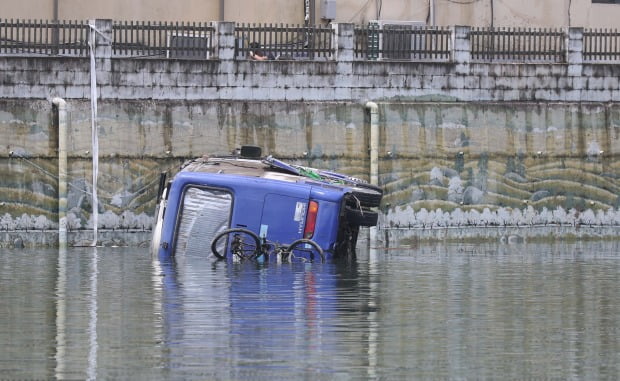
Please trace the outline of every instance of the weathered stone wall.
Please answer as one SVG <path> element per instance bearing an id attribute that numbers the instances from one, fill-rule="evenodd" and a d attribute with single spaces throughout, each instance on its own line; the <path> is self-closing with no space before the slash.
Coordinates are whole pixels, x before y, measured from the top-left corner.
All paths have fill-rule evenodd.
<path id="1" fill-rule="evenodd" d="M 380 222 L 385 229 L 408 230 L 417 237 L 441 237 L 433 231 L 462 232 L 465 226 L 476 236 L 482 227 L 559 226 L 562 232 L 570 227 L 575 233 L 613 235 L 620 223 L 620 83 L 620 65 L 585 63 L 573 54 L 566 64 L 471 63 L 461 29 L 456 29 L 454 59 L 450 62 L 363 62 L 353 59 L 350 27 L 338 29 L 337 58 L 330 62 L 283 61 L 257 62 L 232 60 L 229 24 L 218 25 L 219 59 L 202 61 L 112 58 L 107 45 L 98 46 L 97 73 L 99 144 L 99 229 L 149 231 L 159 173 L 167 169 L 173 174 L 184 160 L 207 153 L 226 153 L 243 144 L 261 145 L 266 153 L 302 164 L 339 170 L 368 179 L 369 117 L 364 105 L 369 99 L 379 104 L 380 143 L 380 184 L 386 191 Z M 51 99 L 58 96 L 67 99 L 69 114 L 68 223 L 76 244 L 85 240 L 82 230 L 92 228 L 90 63 L 86 58 L 0 57 L 0 226 L 2 242 L 29 241 L 33 231 L 48 231 L 57 228 L 58 164 L 58 128 Z"/>
<path id="2" fill-rule="evenodd" d="M 415 236 L 435 237 L 431 230 L 454 228 L 445 234 L 463 234 L 462 228 L 538 226 L 620 226 L 620 108 L 616 104 L 387 102 L 380 104 L 380 183 L 386 191 L 380 225 L 390 229 L 410 229 Z M 365 108 L 358 104 L 315 102 L 200 102 L 106 101 L 99 104 L 99 225 L 100 229 L 149 230 L 159 173 L 165 170 L 174 173 L 185 159 L 213 152 L 226 153 L 243 144 L 259 144 L 268 153 L 302 164 L 339 170 L 361 178 L 369 178 L 368 141 L 369 120 Z M 53 109 L 48 101 L 0 101 L 0 130 L 12 155 L 0 157 L 0 185 L 2 192 L 0 229 L 7 231 L 55 229 L 57 219 L 57 127 L 53 122 Z M 88 101 L 70 102 L 69 174 L 69 230 L 92 229 L 90 106 Z M 73 242 L 82 243 L 84 233 L 76 234 Z M 594 233 L 593 228 L 580 233 Z M 7 238 L 11 242 L 17 232 Z"/>
<path id="3" fill-rule="evenodd" d="M 361 61 L 354 57 L 353 24 L 337 24 L 334 44 L 337 48 L 332 61 L 263 61 L 235 60 L 234 23 L 218 22 L 214 38 L 217 49 L 214 60 L 184 60 L 125 58 L 111 55 L 111 20 L 97 20 L 97 27 L 109 40 L 98 34 L 95 65 L 98 95 L 103 100 L 118 99 L 250 101 L 359 102 L 386 100 L 430 100 L 459 101 L 616 102 L 620 99 L 620 64 L 587 63 L 583 57 L 583 34 L 580 28 L 570 28 L 567 40 L 566 63 L 493 63 L 472 61 L 469 36 L 470 28 L 454 27 L 452 57 L 448 62 Z M 0 60 L 0 98 L 15 99 L 50 99 L 54 97 L 69 99 L 90 99 L 90 80 L 91 67 L 89 58 L 69 57 L 36 57 L 2 56 Z"/>
<path id="4" fill-rule="evenodd" d="M 452 63 L 390 62 L 364 62 L 244 61 L 186 61 L 113 58 L 109 60 L 109 72 L 102 61 L 98 61 L 97 69 L 98 93 L 101 100 L 115 99 L 267 101 L 271 102 L 290 101 L 364 102 L 368 100 L 429 100 L 460 101 L 617 102 L 620 97 L 620 65 L 604 64 L 583 65 L 578 76 L 569 76 L 569 64 L 555 64 L 473 63 L 465 66 Z M 90 99 L 89 61 L 85 58 L 0 57 L 1 86 L 0 99 L 51 99 L 57 96 L 67 99 Z"/>

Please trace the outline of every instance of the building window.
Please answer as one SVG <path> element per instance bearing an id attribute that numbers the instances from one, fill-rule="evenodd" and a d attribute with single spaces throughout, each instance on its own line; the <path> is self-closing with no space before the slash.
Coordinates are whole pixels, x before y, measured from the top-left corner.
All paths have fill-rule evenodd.
<path id="1" fill-rule="evenodd" d="M 620 0 L 592 0 L 592 3 L 612 4 L 620 4 Z"/>

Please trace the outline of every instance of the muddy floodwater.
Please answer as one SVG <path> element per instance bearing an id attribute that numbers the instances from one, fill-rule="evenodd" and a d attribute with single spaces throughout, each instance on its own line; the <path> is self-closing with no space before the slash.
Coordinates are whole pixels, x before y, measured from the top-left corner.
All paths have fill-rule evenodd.
<path id="1" fill-rule="evenodd" d="M 2 379 L 103 379 L 256 380 L 447 379 L 616 379 L 620 372 L 620 241 L 590 241 L 570 243 L 466 244 L 421 246 L 416 248 L 362 251 L 355 263 L 293 264 L 224 264 L 197 257 L 166 263 L 153 260 L 145 248 L 71 248 L 65 251 L 45 249 L 0 249 L 0 344 L 0 374 Z"/>

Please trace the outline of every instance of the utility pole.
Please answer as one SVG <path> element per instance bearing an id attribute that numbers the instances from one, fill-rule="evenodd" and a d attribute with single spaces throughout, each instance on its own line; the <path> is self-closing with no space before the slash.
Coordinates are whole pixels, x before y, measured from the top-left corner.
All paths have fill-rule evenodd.
<path id="1" fill-rule="evenodd" d="M 304 23 L 306 26 L 310 26 L 315 25 L 315 0 L 304 0 Z"/>
<path id="2" fill-rule="evenodd" d="M 59 26 L 58 28 L 59 20 L 59 0 L 53 0 L 53 17 L 52 24 L 54 24 L 53 31 L 52 29 L 52 34 L 53 50 L 54 54 L 58 54 L 59 36 Z"/>

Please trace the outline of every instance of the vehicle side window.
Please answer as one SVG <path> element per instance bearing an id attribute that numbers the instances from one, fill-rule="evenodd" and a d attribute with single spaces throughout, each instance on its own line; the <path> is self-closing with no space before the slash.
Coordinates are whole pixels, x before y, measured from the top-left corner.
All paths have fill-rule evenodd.
<path id="1" fill-rule="evenodd" d="M 219 232 L 229 227 L 233 199 L 232 194 L 225 190 L 194 186 L 190 186 L 184 191 L 183 200 L 176 231 L 175 255 L 195 255 L 206 256 L 210 254 L 210 247 L 213 237 Z"/>

